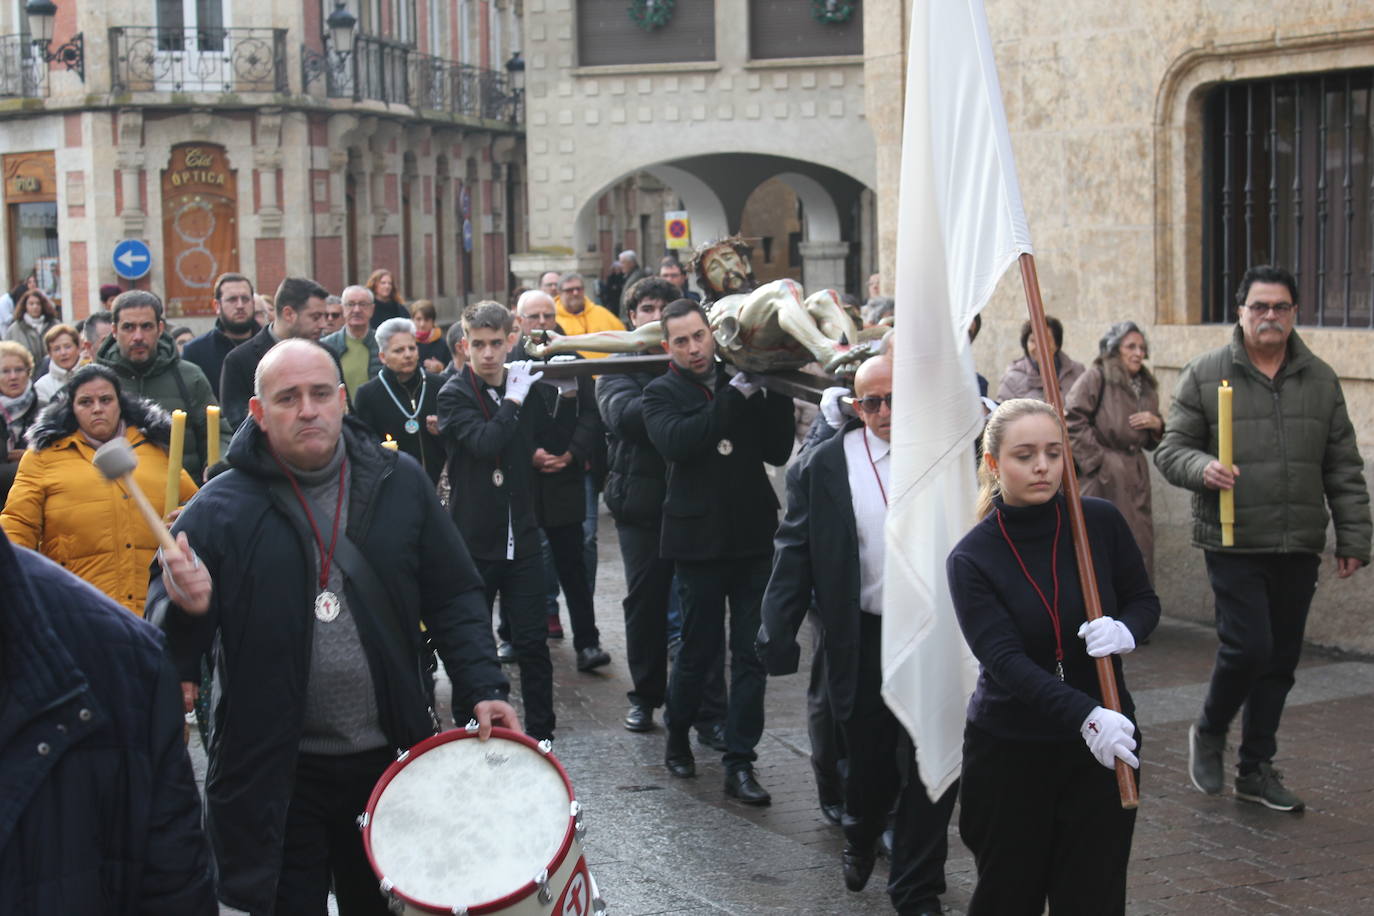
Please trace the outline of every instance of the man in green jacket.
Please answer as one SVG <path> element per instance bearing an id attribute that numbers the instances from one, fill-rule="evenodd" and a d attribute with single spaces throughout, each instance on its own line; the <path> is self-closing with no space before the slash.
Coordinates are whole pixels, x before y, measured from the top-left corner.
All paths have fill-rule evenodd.
<path id="1" fill-rule="evenodd" d="M 1233 718 L 1244 705 L 1236 797 L 1282 811 L 1302 810 L 1303 802 L 1284 786 L 1272 763 L 1277 748 L 1276 734 L 1286 696 L 1292 687 L 1329 518 L 1334 518 L 1336 575 L 1344 579 L 1369 562 L 1371 542 L 1369 497 L 1355 435 L 1336 372 L 1308 349 L 1294 329 L 1298 305 L 1297 281 L 1283 267 L 1259 266 L 1246 271 L 1238 290 L 1239 321 L 1230 344 L 1195 358 L 1182 371 L 1155 464 L 1170 482 L 1193 491 L 1193 543 L 1202 549 L 1214 594 L 1219 647 L 1202 714 L 1190 730 L 1190 779 L 1199 790 L 1212 795 L 1222 791 L 1226 733 Z M 1233 464 L 1229 469 L 1216 460 L 1218 389 L 1223 379 L 1233 387 Z M 1234 545 L 1222 547 L 1218 492 L 1235 491 Z"/>
<path id="2" fill-rule="evenodd" d="M 172 338 L 166 334 L 162 302 L 155 294 L 142 290 L 130 290 L 118 295 L 112 306 L 114 331 L 102 344 L 97 355 L 98 362 L 111 368 L 120 378 L 126 391 L 153 401 L 169 412 L 179 409 L 188 413 L 182 465 L 197 483 L 202 480 L 206 456 L 206 406 L 219 404 L 207 378 L 198 366 L 180 358 Z M 222 451 L 232 430 L 221 424 Z"/>

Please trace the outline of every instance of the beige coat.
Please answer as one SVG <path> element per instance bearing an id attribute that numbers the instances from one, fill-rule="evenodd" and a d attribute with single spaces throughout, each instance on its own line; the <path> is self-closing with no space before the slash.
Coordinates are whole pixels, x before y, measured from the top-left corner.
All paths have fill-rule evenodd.
<path id="1" fill-rule="evenodd" d="M 1146 369 L 1141 371 L 1141 392 L 1138 396 L 1118 359 L 1112 358 L 1102 362 L 1096 362 L 1084 372 L 1067 395 L 1065 406 L 1074 459 L 1080 471 L 1080 487 L 1083 495 L 1104 498 L 1113 502 L 1125 518 L 1142 552 L 1147 569 L 1153 578 L 1153 530 L 1149 463 L 1145 455 L 1159 444 L 1163 434 L 1131 428 L 1128 421 L 1131 414 L 1146 411 L 1159 414 L 1158 385 Z"/>

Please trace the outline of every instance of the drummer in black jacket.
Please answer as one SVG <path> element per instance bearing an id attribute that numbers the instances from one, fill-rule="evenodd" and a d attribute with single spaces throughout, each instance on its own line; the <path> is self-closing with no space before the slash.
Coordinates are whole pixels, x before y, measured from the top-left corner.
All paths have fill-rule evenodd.
<path id="1" fill-rule="evenodd" d="M 507 369 L 504 360 L 516 341 L 512 314 L 501 304 L 486 300 L 470 307 L 462 316 L 468 365 L 442 387 L 438 399 L 439 428 L 449 454 L 448 471 L 452 492 L 450 510 L 483 579 L 489 610 L 500 595 L 520 671 L 527 732 L 537 739 L 552 739 L 555 723 L 552 695 L 552 667 L 547 644 L 547 624 L 544 608 L 545 579 L 533 499 L 533 454 L 545 411 L 524 406 L 543 373 L 533 372 L 529 361 L 516 361 Z M 575 381 L 553 384 L 573 399 L 576 395 Z M 564 411 L 563 422 L 575 422 L 575 410 Z"/>
<path id="2" fill-rule="evenodd" d="M 756 780 L 752 766 L 764 722 L 765 670 L 753 647 L 760 620 L 760 602 L 768 580 L 779 505 L 762 463 L 781 466 L 789 459 L 793 443 L 792 399 L 766 391 L 745 372 L 729 378 L 715 357 L 715 342 L 702 306 L 689 300 L 676 300 L 663 311 L 664 339 L 672 361 L 668 372 L 645 388 L 643 412 L 649 439 L 669 464 L 661 543 L 662 556 L 675 560 L 683 599 L 683 641 L 668 689 L 666 763 L 672 775 L 684 777 L 696 774 L 688 730 L 698 710 L 710 660 L 720 652 L 727 598 L 730 606 L 731 681 L 726 736 L 726 793 L 750 804 L 768 804 L 772 799 Z"/>

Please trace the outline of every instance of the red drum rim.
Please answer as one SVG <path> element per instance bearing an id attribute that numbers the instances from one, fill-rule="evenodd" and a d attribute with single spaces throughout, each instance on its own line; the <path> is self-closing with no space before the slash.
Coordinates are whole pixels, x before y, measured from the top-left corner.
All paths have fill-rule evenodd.
<path id="1" fill-rule="evenodd" d="M 392 780 L 415 758 L 435 748 L 453 741 L 478 739 L 478 732 L 456 727 L 432 736 L 412 746 L 406 754 L 388 766 L 372 791 L 365 809 L 366 822 L 362 829 L 362 841 L 369 864 L 380 880 L 386 880 L 374 857 L 371 842 L 372 817 L 379 801 Z M 575 800 L 572 784 L 560 761 L 551 752 L 545 753 L 539 747 L 539 743 L 527 735 L 500 727 L 493 727 L 490 736 L 522 744 L 535 751 L 555 767 L 568 793 L 570 803 Z M 502 911 L 536 892 L 538 884 L 532 879 L 506 896 L 471 906 L 466 911 L 474 916 Z M 442 904 L 421 900 L 410 895 L 394 884 L 388 892 L 407 904 L 435 914 L 452 913 L 453 904 Z M 547 865 L 550 878 L 568 855 L 575 837 L 575 819 L 569 811 L 567 828 L 557 854 Z"/>

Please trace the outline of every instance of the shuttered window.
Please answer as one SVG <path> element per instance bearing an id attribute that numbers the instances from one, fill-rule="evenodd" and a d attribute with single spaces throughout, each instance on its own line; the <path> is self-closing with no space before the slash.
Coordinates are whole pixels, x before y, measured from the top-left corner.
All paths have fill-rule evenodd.
<path id="1" fill-rule="evenodd" d="M 805 57 L 821 57 L 863 54 L 862 3 L 858 0 L 852 0 L 854 8 L 851 17 L 843 23 L 827 23 L 819 21 L 813 15 L 813 0 L 749 0 L 750 57 L 757 60 Z"/>
<path id="2" fill-rule="evenodd" d="M 577 0 L 578 64 L 584 66 L 714 61 L 715 57 L 715 8 L 712 0 L 676 0 L 671 20 L 664 26 L 648 31 L 639 28 L 630 17 L 627 0 Z"/>
<path id="3" fill-rule="evenodd" d="M 1265 262 L 1288 267 L 1299 281 L 1299 323 L 1330 327 L 1374 328 L 1374 119 L 1370 118 L 1374 91 L 1374 67 L 1295 77 L 1227 83 L 1210 90 L 1205 100 L 1204 174 L 1203 321 L 1226 322 L 1234 319 L 1234 292 L 1245 269 Z"/>

